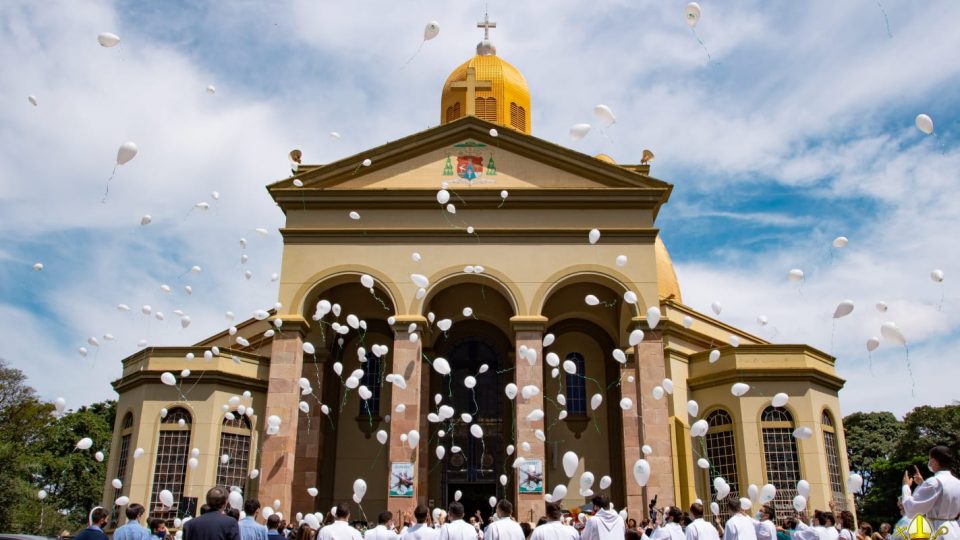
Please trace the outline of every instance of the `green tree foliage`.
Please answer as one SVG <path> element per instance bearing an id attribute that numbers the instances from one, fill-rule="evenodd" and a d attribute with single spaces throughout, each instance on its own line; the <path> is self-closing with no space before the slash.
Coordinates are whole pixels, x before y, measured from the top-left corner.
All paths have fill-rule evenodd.
<path id="1" fill-rule="evenodd" d="M 958 471 L 958 456 L 960 456 L 960 403 L 955 403 L 942 407 L 920 406 L 905 415 L 903 423 L 905 433 L 896 447 L 894 454 L 897 459 L 908 460 L 918 456 L 926 456 L 930 448 L 939 445 L 947 446 L 951 449 L 955 459 L 951 467 L 953 471 Z M 921 470 L 926 470 L 924 465 Z"/>
<path id="2" fill-rule="evenodd" d="M 878 460 L 886 459 L 890 457 L 903 436 L 904 432 L 903 426 L 891 412 L 856 412 L 844 418 L 843 423 L 846 440 L 848 461 L 851 472 L 858 472 L 864 479 L 864 491 L 869 490 L 873 482 L 872 473 L 873 464 Z"/>
<path id="3" fill-rule="evenodd" d="M 0 532 L 55 534 L 64 529 L 75 531 L 86 525 L 88 511 L 101 502 L 107 459 L 99 463 L 92 456 L 98 449 L 108 455 L 116 410 L 114 401 L 99 403 L 70 412 L 58 419 L 52 415 L 54 408 L 52 404 L 42 402 L 27 382 L 22 372 L 0 358 Z M 75 451 L 75 443 L 83 437 L 90 437 L 95 443 L 89 451 Z M 42 503 L 36 496 L 41 488 L 49 494 Z"/>

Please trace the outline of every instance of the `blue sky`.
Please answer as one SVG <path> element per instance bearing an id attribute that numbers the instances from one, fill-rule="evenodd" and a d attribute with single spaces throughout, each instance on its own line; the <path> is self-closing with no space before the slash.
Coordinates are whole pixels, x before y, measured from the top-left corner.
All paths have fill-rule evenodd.
<path id="1" fill-rule="evenodd" d="M 955 2 L 701 2 L 703 16 L 696 29 L 712 60 L 683 20 L 684 1 L 523 2 L 489 2 L 498 53 L 522 70 L 531 88 L 533 134 L 592 155 L 603 151 L 621 162 L 637 162 L 644 147 L 656 151 L 652 174 L 676 186 L 658 221 L 677 267 L 686 304 L 707 313 L 714 299 L 725 305 L 721 318 L 779 342 L 807 342 L 838 355 L 838 372 L 849 381 L 841 396 L 844 411 L 891 409 L 899 415 L 920 403 L 943 404 L 955 399 L 960 367 L 953 359 L 960 337 L 955 315 L 960 293 L 951 283 L 959 262 L 960 189 L 956 123 L 960 102 L 959 34 L 953 30 L 960 8 Z M 286 175 L 288 149 L 302 148 L 307 162 L 329 162 L 437 124 L 440 87 L 449 72 L 473 53 L 484 2 L 413 2 L 288 0 L 275 2 L 4 2 L 0 10 L 0 140 L 0 321 L 0 355 L 22 369 L 46 398 L 64 395 L 73 406 L 114 396 L 108 385 L 141 338 L 155 345 L 189 343 L 226 326 L 226 309 L 243 316 L 276 300 L 270 274 L 279 270 L 281 216 L 262 186 Z M 921 393 L 904 392 L 905 351 L 886 342 L 871 356 L 875 371 L 894 376 L 871 376 L 864 342 L 890 320 L 905 331 Z M 572 123 L 595 122 L 591 111 L 598 102 L 611 106 L 619 121 L 576 142 L 566 135 Z M 137 159 L 118 169 L 107 204 L 100 203 L 117 147 L 130 139 L 141 148 Z M 441 31 L 407 67 L 428 20 L 440 21 Z M 164 322 L 115 310 L 117 303 L 165 311 Z M 75 352 L 91 336 L 116 335 L 84 359 Z M 925 136 L 912 125 L 919 112 L 934 117 L 937 137 Z M 833 324 L 831 312 L 846 297 L 857 304 L 854 314 Z M 785 277 L 790 268 L 803 268 L 807 276 L 801 295 Z M 120 46 L 105 50 L 95 40 L 105 30 L 121 35 Z M 185 309 L 194 322 L 180 329 L 172 310 Z M 240 236 L 248 239 L 249 263 L 240 265 Z M 829 247 L 839 234 L 851 238 L 844 251 Z M 934 268 L 944 269 L 946 280 L 938 285 L 928 278 Z M 201 275 L 181 275 L 194 264 L 204 267 Z M 145 212 L 155 219 L 147 228 L 137 225 Z M 881 299 L 891 306 L 885 314 L 872 308 Z M 211 204 L 208 211 L 190 210 L 201 200 Z M 758 327 L 757 315 L 768 316 L 768 328 Z M 274 231 L 261 239 L 254 227 Z"/>

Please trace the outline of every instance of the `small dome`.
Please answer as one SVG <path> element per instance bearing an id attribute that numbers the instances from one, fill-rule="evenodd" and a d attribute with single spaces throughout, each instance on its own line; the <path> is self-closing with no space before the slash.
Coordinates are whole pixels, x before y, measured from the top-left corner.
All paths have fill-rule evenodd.
<path id="1" fill-rule="evenodd" d="M 454 69 L 444 84 L 441 99 L 441 124 L 445 124 L 467 115 L 472 115 L 487 121 L 525 133 L 531 133 L 530 110 L 530 95 L 526 80 L 517 68 L 496 55 L 494 46 L 486 40 L 478 44 L 478 54 L 466 62 Z M 473 106 L 468 108 L 467 97 L 473 94 Z"/>
<path id="2" fill-rule="evenodd" d="M 594 158 L 604 162 L 612 164 L 616 164 L 615 160 L 610 156 L 606 154 L 602 153 L 595 156 L 594 157 Z"/>
<path id="3" fill-rule="evenodd" d="M 675 301 L 682 302 L 681 292 L 672 261 L 666 246 L 658 235 L 655 242 L 655 251 L 658 291 L 658 295 L 660 299 L 665 299 L 672 296 Z"/>

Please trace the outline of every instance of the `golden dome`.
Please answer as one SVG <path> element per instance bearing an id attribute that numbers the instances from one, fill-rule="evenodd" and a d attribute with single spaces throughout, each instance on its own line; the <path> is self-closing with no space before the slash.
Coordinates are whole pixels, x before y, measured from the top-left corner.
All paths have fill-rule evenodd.
<path id="1" fill-rule="evenodd" d="M 604 162 L 612 164 L 616 164 L 615 160 L 610 156 L 607 154 L 602 153 L 595 156 L 594 157 L 594 158 Z"/>
<path id="2" fill-rule="evenodd" d="M 495 54 L 495 49 L 489 41 L 485 40 L 477 46 L 478 54 L 466 62 L 454 69 L 444 84 L 441 99 L 441 124 L 445 124 L 467 115 L 472 115 L 496 124 L 529 134 L 531 133 L 530 109 L 530 93 L 524 77 L 515 67 Z M 468 98 L 473 95 L 473 104 L 467 104 Z"/>
<path id="3" fill-rule="evenodd" d="M 671 258 L 664 243 L 658 235 L 655 242 L 655 251 L 658 291 L 658 295 L 661 300 L 672 296 L 672 299 L 678 302 L 682 302 L 679 284 L 676 275 Z"/>

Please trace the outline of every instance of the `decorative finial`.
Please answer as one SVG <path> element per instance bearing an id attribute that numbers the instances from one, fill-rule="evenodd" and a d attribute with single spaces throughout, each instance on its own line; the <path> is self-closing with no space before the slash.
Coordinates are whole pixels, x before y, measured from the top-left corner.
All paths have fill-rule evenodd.
<path id="1" fill-rule="evenodd" d="M 498 27 L 497 26 L 496 22 L 490 22 L 488 13 L 485 9 L 485 16 L 483 21 L 478 22 L 477 27 L 484 29 L 484 38 L 477 46 L 477 54 L 485 56 L 488 55 L 496 55 L 496 49 L 489 38 L 489 29 Z"/>

